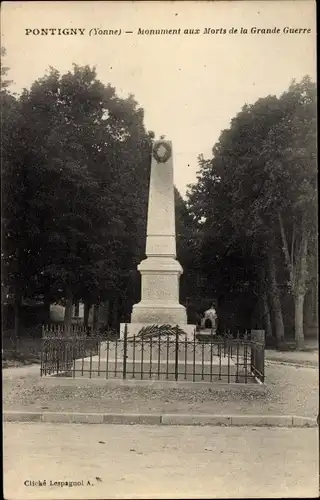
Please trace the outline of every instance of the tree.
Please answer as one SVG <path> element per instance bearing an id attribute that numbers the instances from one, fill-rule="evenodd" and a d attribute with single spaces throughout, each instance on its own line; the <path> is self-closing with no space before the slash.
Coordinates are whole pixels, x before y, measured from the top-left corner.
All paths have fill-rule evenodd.
<path id="1" fill-rule="evenodd" d="M 282 344 L 284 337 L 284 324 L 282 316 L 279 282 L 285 280 L 282 253 L 283 248 L 288 268 L 290 260 L 286 234 L 291 235 L 291 246 L 295 253 L 295 277 L 292 272 L 290 281 L 296 303 L 296 323 L 295 328 L 297 344 L 301 344 L 303 298 L 306 289 L 307 247 L 315 227 L 315 172 L 314 168 L 315 150 L 315 86 L 307 77 L 299 84 L 293 83 L 289 90 L 279 98 L 272 96 L 259 100 L 252 106 L 245 105 L 240 113 L 232 120 L 230 129 L 222 132 L 219 140 L 213 149 L 213 158 L 208 160 L 199 157 L 200 170 L 197 184 L 190 189 L 189 203 L 195 222 L 201 229 L 203 236 L 205 267 L 217 268 L 222 264 L 221 255 L 231 256 L 236 251 L 245 267 L 252 293 L 263 298 L 266 329 L 270 331 L 270 320 L 266 315 L 270 309 L 278 343 Z M 246 282 L 243 277 L 241 287 Z M 218 259 L 212 257 L 216 254 Z"/>
<path id="2" fill-rule="evenodd" d="M 15 340 L 18 336 L 19 330 L 19 322 L 21 298 L 21 289 L 24 278 L 25 267 L 24 263 L 28 250 L 22 244 L 24 229 L 21 219 L 22 213 L 15 202 L 23 197 L 24 189 L 21 171 L 15 170 L 15 151 L 13 146 L 18 139 L 17 130 L 21 118 L 21 114 L 19 104 L 15 96 L 10 90 L 10 84 L 13 82 L 4 78 L 8 74 L 9 68 L 2 64 L 1 71 L 1 105 L 2 151 L 2 246 L 3 278 L 2 285 L 9 294 L 5 294 L 13 297 L 14 313 L 14 334 Z M 1 51 L 1 55 L 2 61 L 6 54 L 6 50 L 2 46 Z M 16 244 L 11 243 L 16 239 Z"/>
<path id="3" fill-rule="evenodd" d="M 199 264 L 198 243 L 197 236 L 194 230 L 193 220 L 186 203 L 176 188 L 174 189 L 175 205 L 175 219 L 176 235 L 177 257 L 183 269 L 183 273 L 180 279 L 180 301 L 186 304 L 189 323 L 193 323 L 196 321 L 194 307 L 194 303 L 197 299 L 197 296 L 200 291 L 197 281 L 199 274 Z"/>
<path id="4" fill-rule="evenodd" d="M 1 76 L 1 91 L 2 91 L 9 88 L 8 87 L 14 82 L 12 80 L 4 79 L 6 78 L 3 78 L 7 76 L 10 69 L 9 67 L 2 65 L 1 66 L 0 74 Z M 1 47 L 1 57 L 2 61 L 3 59 L 7 54 L 5 47 Z"/>
<path id="5" fill-rule="evenodd" d="M 258 296 L 262 293 L 261 286 L 267 263 L 273 264 L 273 259 L 267 259 L 268 253 L 273 252 L 268 232 L 268 225 L 261 220 L 260 214 L 253 206 L 256 199 L 256 187 L 252 180 L 258 177 L 259 167 L 259 149 L 270 124 L 279 114 L 276 97 L 268 97 L 260 100 L 253 106 L 244 106 L 241 112 L 232 120 L 230 129 L 222 132 L 218 142 L 213 149 L 213 158 L 209 160 L 199 157 L 200 170 L 197 184 L 190 189 L 189 202 L 196 221 L 200 224 L 203 234 L 203 271 L 216 286 L 215 292 L 225 303 L 232 301 L 234 309 L 238 301 L 239 313 L 245 304 L 252 304 L 249 309 L 253 310 Z M 280 342 L 284 335 L 280 309 L 274 316 L 281 321 L 276 322 L 276 332 Z M 228 317 L 234 317 L 235 310 L 226 312 Z M 272 295 L 278 296 L 278 289 L 274 286 Z M 279 305 L 280 300 L 276 301 L 273 305 Z M 244 290 L 247 296 L 244 302 Z"/>
<path id="6" fill-rule="evenodd" d="M 269 191 L 272 195 L 272 199 L 266 200 L 266 205 L 274 210 L 277 215 L 284 259 L 288 278 L 288 288 L 294 299 L 295 317 L 295 335 L 297 347 L 303 346 L 304 337 L 303 326 L 303 308 L 308 282 L 308 248 L 313 256 L 315 252 L 316 220 L 316 189 L 317 183 L 316 160 L 316 89 L 309 77 L 305 77 L 300 83 L 293 82 L 287 91 L 281 96 L 280 101 L 283 110 L 281 121 L 272 127 L 265 142 L 261 154 L 265 161 L 265 168 L 270 172 Z"/>
<path id="7" fill-rule="evenodd" d="M 108 295 L 120 294 L 122 283 L 132 260 L 136 259 L 140 249 L 135 243 L 135 232 L 140 232 L 144 223 L 142 215 L 147 191 L 148 156 L 152 134 L 146 134 L 143 123 L 143 112 L 131 96 L 127 99 L 119 99 L 111 86 L 105 86 L 97 79 L 95 70 L 86 66 L 82 68 L 75 65 L 73 70 L 62 76 L 52 67 L 48 75 L 36 81 L 29 91 L 25 90 L 19 98 L 19 118 L 14 130 L 8 129 L 6 138 L 8 147 L 7 156 L 10 160 L 5 169 L 5 183 L 9 200 L 11 194 L 12 203 L 6 205 L 6 228 L 4 236 L 7 260 L 11 259 L 14 248 L 18 249 L 16 261 L 23 272 L 19 281 L 17 271 L 11 264 L 13 281 L 23 295 L 43 294 L 47 303 L 53 300 L 64 300 L 66 305 L 66 322 L 70 323 L 72 302 L 82 299 L 89 306 L 102 300 Z M 15 197 L 10 191 L 14 177 L 21 179 L 20 195 Z"/>

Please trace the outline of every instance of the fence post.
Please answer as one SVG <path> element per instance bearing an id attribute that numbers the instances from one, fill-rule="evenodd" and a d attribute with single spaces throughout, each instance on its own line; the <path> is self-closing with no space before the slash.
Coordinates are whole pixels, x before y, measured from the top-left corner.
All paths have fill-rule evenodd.
<path id="1" fill-rule="evenodd" d="M 196 336 L 194 333 L 193 342 L 193 382 L 195 382 L 195 374 L 196 358 Z"/>
<path id="2" fill-rule="evenodd" d="M 175 379 L 177 382 L 178 378 L 178 372 L 179 354 L 179 335 L 178 326 L 176 326 L 175 333 Z"/>
<path id="3" fill-rule="evenodd" d="M 254 342 L 250 341 L 251 351 L 250 366 L 250 370 L 252 374 L 254 372 L 255 362 L 255 346 Z"/>
<path id="4" fill-rule="evenodd" d="M 251 339 L 255 342 L 265 345 L 265 330 L 258 330 L 252 329 L 251 332 Z"/>
<path id="5" fill-rule="evenodd" d="M 265 349 L 263 345 L 261 356 L 262 360 L 261 358 L 261 382 L 264 383 L 265 379 Z"/>
<path id="6" fill-rule="evenodd" d="M 127 324 L 125 324 L 124 331 L 124 339 L 123 358 L 123 379 L 126 379 L 127 361 L 127 332 L 128 334 Z"/>
<path id="7" fill-rule="evenodd" d="M 251 358 L 251 369 L 254 373 L 260 380 L 263 384 L 264 382 L 265 348 L 265 330 L 257 330 L 253 329 L 251 332 L 251 342 L 253 354 Z"/>

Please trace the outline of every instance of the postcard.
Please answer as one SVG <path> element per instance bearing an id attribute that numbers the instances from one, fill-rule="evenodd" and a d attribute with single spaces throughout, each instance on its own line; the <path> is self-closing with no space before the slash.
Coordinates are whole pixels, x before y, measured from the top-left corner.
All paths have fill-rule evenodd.
<path id="1" fill-rule="evenodd" d="M 8 500 L 110 499 L 117 498 L 313 498 L 319 493 L 318 295 L 316 125 L 316 5 L 312 0 L 162 1 L 3 1 L 1 22 L 2 210 L 2 347 L 4 459 L 4 497 Z"/>

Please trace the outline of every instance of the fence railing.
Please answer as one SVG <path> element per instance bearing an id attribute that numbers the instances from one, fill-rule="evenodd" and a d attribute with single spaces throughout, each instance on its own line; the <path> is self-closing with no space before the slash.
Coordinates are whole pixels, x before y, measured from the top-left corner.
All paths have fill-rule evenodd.
<path id="1" fill-rule="evenodd" d="M 41 364 L 41 376 L 87 377 L 92 378 L 98 377 L 108 379 L 113 378 L 147 380 L 197 381 L 234 383 L 264 382 L 264 342 L 252 335 L 246 334 L 242 337 L 212 337 L 204 342 L 199 342 L 195 336 L 191 339 L 181 336 L 177 326 L 176 334 L 147 338 L 137 336 L 129 337 L 126 328 L 122 340 L 111 335 L 93 331 L 88 333 L 83 329 L 75 325 L 71 328 L 61 328 L 44 327 L 42 341 Z"/>

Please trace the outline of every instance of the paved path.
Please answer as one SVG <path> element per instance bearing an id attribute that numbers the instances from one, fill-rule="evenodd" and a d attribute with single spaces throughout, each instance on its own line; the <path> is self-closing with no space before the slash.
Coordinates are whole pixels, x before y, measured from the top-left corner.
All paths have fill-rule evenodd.
<path id="1" fill-rule="evenodd" d="M 284 352 L 272 350 L 265 350 L 265 357 L 267 361 L 274 361 L 278 362 L 296 364 L 300 365 L 318 367 L 319 359 L 319 354 L 317 350 L 311 351 L 288 351 Z"/>
<path id="2" fill-rule="evenodd" d="M 4 496 L 9 500 L 121 498 L 244 498 L 318 497 L 318 431 L 313 429 L 223 428 L 187 427 L 101 426 L 79 425 L 26 424 L 6 423 L 4 427 Z M 50 486 L 50 481 L 83 481 L 83 486 Z M 32 481 L 46 480 L 46 486 L 32 486 Z"/>
<path id="3" fill-rule="evenodd" d="M 20 378 L 30 376 L 39 376 L 40 378 L 40 364 L 31 364 L 31 365 L 15 367 L 2 368 L 2 375 L 4 379 Z"/>

